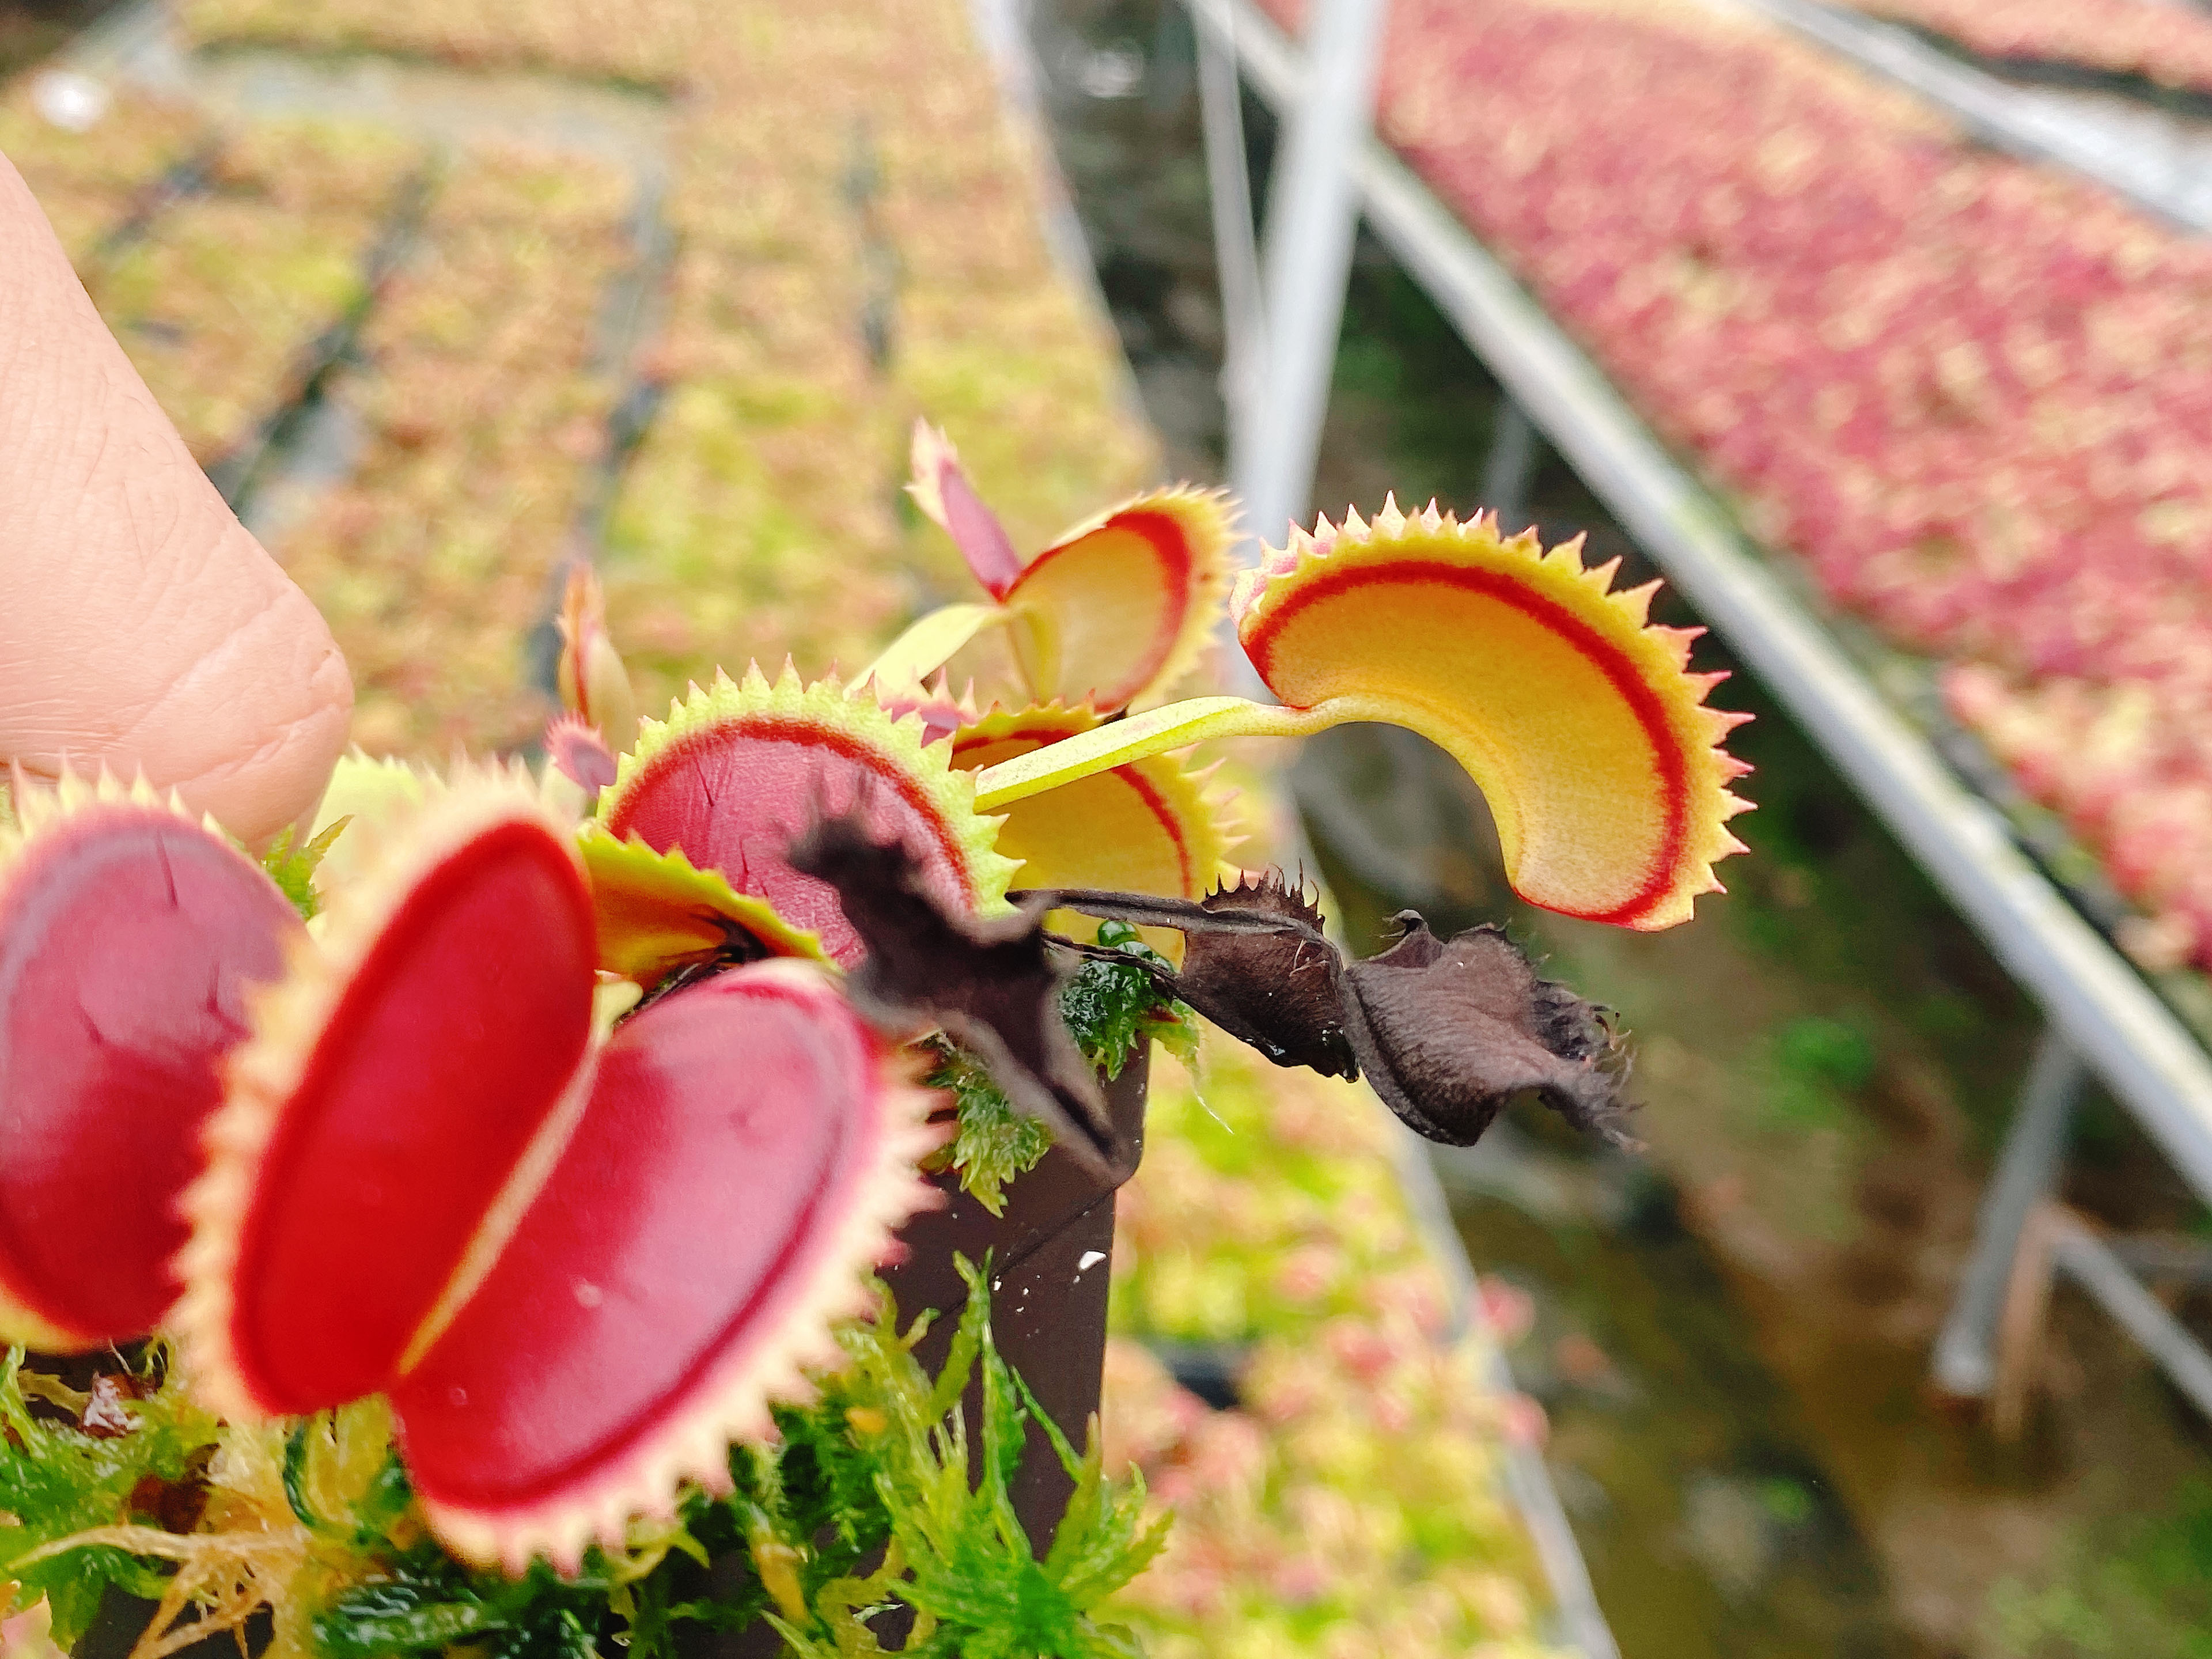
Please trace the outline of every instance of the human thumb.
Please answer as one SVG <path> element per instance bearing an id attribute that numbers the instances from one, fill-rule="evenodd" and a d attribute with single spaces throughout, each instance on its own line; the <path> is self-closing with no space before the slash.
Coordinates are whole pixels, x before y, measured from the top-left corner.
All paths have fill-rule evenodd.
<path id="1" fill-rule="evenodd" d="M 41 778 L 105 764 L 124 778 L 138 772 L 257 846 L 315 806 L 345 738 L 353 693 L 345 665 L 321 617 L 221 500 L 92 306 L 41 211 L 15 168 L 0 156 L 0 758 Z"/>

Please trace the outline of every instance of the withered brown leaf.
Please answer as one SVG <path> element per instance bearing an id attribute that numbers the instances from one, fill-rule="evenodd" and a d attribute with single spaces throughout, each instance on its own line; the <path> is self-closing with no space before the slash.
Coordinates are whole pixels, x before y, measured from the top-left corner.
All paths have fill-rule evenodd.
<path id="1" fill-rule="evenodd" d="M 1160 986 L 1279 1065 L 1304 1065 L 1328 1075 L 1365 1076 L 1387 1106 L 1421 1135 L 1443 1144 L 1472 1145 L 1515 1094 L 1533 1090 L 1572 1122 L 1618 1145 L 1634 1145 L 1625 1131 L 1610 1031 L 1598 1012 L 1562 985 L 1545 980 L 1500 929 L 1485 926 L 1440 940 L 1415 911 L 1400 914 L 1401 939 L 1376 957 L 1349 963 L 1323 934 L 1318 910 L 1276 872 L 1194 901 L 1060 889 L 1024 896 L 1029 903 L 1182 931 L 1187 945 L 1182 969 L 1152 969 Z"/>
<path id="2" fill-rule="evenodd" d="M 857 815 L 823 818 L 792 843 L 786 855 L 794 868 L 830 884 L 868 955 L 847 977 L 846 992 L 862 1015 L 889 1035 L 905 1040 L 939 1029 L 983 1066 L 1017 1109 L 1043 1120 L 1070 1153 L 1101 1179 L 1117 1179 L 1133 1169 L 1137 1149 L 1115 1129 L 1098 1082 L 1060 1015 L 1060 992 L 1073 965 L 1056 958 L 1042 924 L 1042 905 L 1029 904 L 1012 916 L 986 919 L 951 911 L 924 884 L 919 866 L 902 843 L 877 843 Z"/>
<path id="3" fill-rule="evenodd" d="M 1275 925 L 1267 931 L 1200 925 L 1187 929 L 1183 963 L 1173 977 L 1176 994 L 1210 1020 L 1279 1065 L 1305 1066 L 1327 1076 L 1355 1077 L 1358 1068 L 1346 1031 L 1341 956 L 1322 934 L 1321 915 L 1302 888 L 1292 890 L 1279 872 L 1272 871 L 1217 890 L 1199 902 L 1208 918 L 1266 916 Z"/>
<path id="4" fill-rule="evenodd" d="M 1013 896 L 1026 902 L 1049 900 L 1053 908 L 1072 908 L 1099 918 L 1177 928 L 1185 934 L 1185 956 L 1179 971 L 1157 963 L 1146 964 L 1163 994 L 1180 1000 L 1226 1032 L 1282 1066 L 1304 1066 L 1327 1075 L 1354 1077 L 1358 1072 L 1343 1027 L 1340 953 L 1324 937 L 1319 912 L 1301 889 L 1293 890 L 1277 871 L 1216 889 L 1200 902 L 1098 890 L 1059 890 Z"/>
<path id="5" fill-rule="evenodd" d="M 1397 916 L 1402 936 L 1390 950 L 1347 968 L 1349 1036 L 1369 1083 L 1398 1115 L 1429 1139 L 1452 1145 L 1473 1145 L 1513 1095 L 1534 1090 L 1570 1121 L 1617 1144 L 1633 1144 L 1621 1127 L 1617 1075 L 1605 1065 L 1612 1037 L 1595 1010 L 1561 986 L 1544 979 L 1501 929 L 1484 926 L 1439 940 L 1417 912 Z"/>

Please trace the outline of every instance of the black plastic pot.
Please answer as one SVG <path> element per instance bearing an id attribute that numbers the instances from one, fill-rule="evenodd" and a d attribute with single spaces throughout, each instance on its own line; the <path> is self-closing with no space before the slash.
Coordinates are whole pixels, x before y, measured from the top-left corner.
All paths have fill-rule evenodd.
<path id="1" fill-rule="evenodd" d="M 915 1217 L 900 1233 L 907 1259 L 881 1274 L 896 1299 L 902 1322 L 929 1310 L 939 1316 L 915 1354 L 932 1373 L 943 1364 L 968 1296 L 954 1257 L 991 1262 L 994 1345 L 1073 1445 L 1080 1446 L 1101 1397 L 1117 1183 L 1101 1183 L 1055 1147 L 1029 1171 L 1006 1186 L 1002 1213 L 994 1218 L 948 1174 L 935 1178 L 946 1206 Z M 1073 1489 L 1045 1432 L 1032 1424 L 1012 1493 L 1018 1516 L 1039 1555 L 1047 1550 Z M 763 1621 L 739 1632 L 688 1634 L 685 1659 L 773 1659 L 783 1644 Z M 1148 1048 L 1106 1086 L 1114 1121 L 1140 1151 L 1148 1082 Z M 969 1431 L 972 1479 L 980 1475 L 981 1385 L 972 1380 L 961 1405 Z M 901 1649 L 913 1621 L 909 1609 L 896 1608 L 872 1622 L 872 1632 L 888 1650 Z"/>
<path id="2" fill-rule="evenodd" d="M 1082 1448 L 1089 1419 L 1099 1408 L 1117 1185 L 1099 1182 L 1056 1147 L 1006 1188 L 1002 1214 L 994 1217 L 948 1174 L 936 1179 L 949 1205 L 915 1218 L 900 1233 L 908 1257 L 883 1275 L 896 1299 L 902 1322 L 927 1308 L 940 1314 L 916 1354 L 933 1373 L 943 1362 L 967 1296 L 953 1258 L 992 1261 L 992 1325 L 996 1347 L 1073 1445 Z M 1018 1516 L 1039 1555 L 1045 1551 L 1073 1488 L 1045 1432 L 1033 1423 L 1012 1494 Z M 1116 1125 L 1140 1150 L 1148 1081 L 1148 1052 L 1133 1057 L 1105 1091 Z M 971 1460 L 980 1456 L 980 1387 L 972 1382 L 962 1407 L 969 1425 Z"/>

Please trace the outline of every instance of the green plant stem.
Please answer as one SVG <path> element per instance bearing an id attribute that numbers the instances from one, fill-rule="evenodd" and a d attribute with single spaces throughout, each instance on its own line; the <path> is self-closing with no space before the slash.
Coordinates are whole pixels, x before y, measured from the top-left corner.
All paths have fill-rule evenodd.
<path id="1" fill-rule="evenodd" d="M 975 811 L 986 813 L 1026 798 L 1139 759 L 1217 738 L 1260 736 L 1288 738 L 1308 736 L 1349 719 L 1377 718 L 1371 711 L 1353 708 L 1346 699 L 1330 699 L 1310 710 L 1261 704 L 1233 696 L 1218 696 L 1188 699 L 1115 721 L 982 769 L 976 775 Z"/>
<path id="2" fill-rule="evenodd" d="M 1012 614 L 999 605 L 957 604 L 940 607 L 917 620 L 868 665 L 854 682 L 856 685 L 873 681 L 884 690 L 894 691 L 922 682 L 975 637 L 989 628 L 1006 625 Z"/>

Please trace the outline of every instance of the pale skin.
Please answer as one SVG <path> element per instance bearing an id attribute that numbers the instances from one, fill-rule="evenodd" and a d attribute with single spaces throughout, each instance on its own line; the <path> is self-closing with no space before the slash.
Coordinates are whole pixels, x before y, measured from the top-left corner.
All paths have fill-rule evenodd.
<path id="1" fill-rule="evenodd" d="M 222 502 L 95 311 L 38 205 L 13 166 L 0 157 L 0 769 L 11 763 L 38 780 L 105 767 L 125 780 L 138 773 L 257 846 L 314 810 L 345 739 L 353 696 L 347 668 L 320 615 Z"/>

